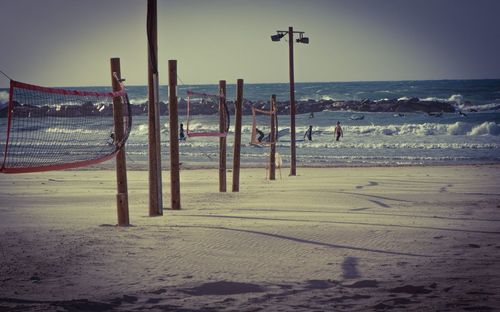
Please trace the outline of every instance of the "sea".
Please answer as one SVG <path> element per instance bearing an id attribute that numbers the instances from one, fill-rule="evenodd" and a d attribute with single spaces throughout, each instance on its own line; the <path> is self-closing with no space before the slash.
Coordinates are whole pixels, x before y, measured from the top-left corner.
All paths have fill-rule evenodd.
<path id="1" fill-rule="evenodd" d="M 297 107 L 310 100 L 373 100 L 418 98 L 422 100 L 436 100 L 449 102 L 456 106 L 457 112 L 430 115 L 424 112 L 401 113 L 379 112 L 326 111 L 296 115 L 296 138 L 297 166 L 314 167 L 359 166 L 446 165 L 496 164 L 500 162 L 500 79 L 480 80 L 387 81 L 295 83 Z M 219 167 L 219 137 L 191 137 L 180 143 L 180 160 L 184 168 Z M 133 126 L 126 148 L 128 166 L 147 169 L 148 155 L 148 125 L 147 116 L 133 116 Z M 253 116 L 244 116 L 242 130 L 241 167 L 266 167 L 269 158 L 270 146 L 250 144 Z M 273 93 L 279 101 L 287 101 L 289 97 L 289 83 L 268 83 L 264 84 L 244 84 L 244 100 L 265 105 Z M 278 115 L 278 123 L 281 136 L 277 143 L 278 157 L 285 168 L 290 164 L 290 115 Z M 218 117 L 214 115 L 190 116 L 190 130 L 202 132 L 218 131 Z M 161 153 L 164 167 L 168 169 L 169 151 L 169 127 L 168 116 L 161 116 Z M 217 94 L 218 85 L 182 85 L 177 86 L 179 98 L 186 99 L 187 90 L 204 93 Z M 132 106 L 147 102 L 147 86 L 126 86 Z M 234 130 L 234 119 L 232 115 L 227 141 L 227 164 L 229 170 L 232 165 Z M 268 116 L 257 116 L 256 126 L 268 132 Z M 334 135 L 334 128 L 337 121 L 342 125 L 343 137 L 336 141 Z M 227 84 L 227 96 L 229 100 L 235 99 L 236 88 L 235 84 Z M 109 87 L 75 87 L 70 89 L 100 91 L 109 91 Z M 6 105 L 8 98 L 8 89 L 0 89 L 0 105 Z M 167 102 L 168 94 L 166 86 L 160 86 L 160 101 Z M 304 133 L 310 125 L 313 129 L 312 141 L 304 140 Z M 179 123 L 187 123 L 187 116 L 179 116 Z"/>

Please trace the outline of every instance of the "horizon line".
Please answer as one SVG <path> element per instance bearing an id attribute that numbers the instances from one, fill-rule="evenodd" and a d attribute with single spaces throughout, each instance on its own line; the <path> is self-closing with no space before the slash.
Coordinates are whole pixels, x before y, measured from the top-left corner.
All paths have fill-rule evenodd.
<path id="1" fill-rule="evenodd" d="M 500 80 L 500 76 L 499 78 L 453 78 L 431 79 L 409 79 L 395 80 L 391 79 L 385 80 L 362 80 L 340 81 L 296 81 L 295 84 L 308 84 L 335 83 L 361 83 L 384 82 L 412 82 L 435 81 L 468 81 L 491 80 Z M 56 86 L 52 86 L 50 87 L 62 88 L 66 88 L 99 87 L 107 87 L 108 85 L 60 85 Z M 191 84 L 187 84 L 177 85 L 177 87 L 188 86 L 209 86 L 216 85 L 219 83 L 195 83 Z M 245 82 L 245 84 L 289 84 L 289 82 Z M 132 84 L 128 85 L 125 80 L 125 87 L 140 87 L 147 86 L 147 84 Z M 9 85 L 5 86 L 0 86 L 0 89 L 9 89 Z M 227 85 L 236 85 L 236 83 L 227 83 Z M 160 86 L 168 86 L 168 84 L 160 84 Z"/>

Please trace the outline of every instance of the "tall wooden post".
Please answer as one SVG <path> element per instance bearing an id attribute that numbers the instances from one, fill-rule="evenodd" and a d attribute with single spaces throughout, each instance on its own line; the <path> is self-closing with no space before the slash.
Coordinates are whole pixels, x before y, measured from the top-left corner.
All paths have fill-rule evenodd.
<path id="1" fill-rule="evenodd" d="M 293 34 L 293 27 L 289 27 L 289 33 L 288 31 L 289 39 L 289 66 L 290 88 L 290 126 L 291 144 L 290 142 L 291 153 L 290 176 L 296 176 L 296 128 L 295 124 L 296 106 L 295 99 L 294 76 L 294 67 Z"/>
<path id="2" fill-rule="evenodd" d="M 159 94 L 159 82 L 157 60 L 157 4 L 156 0 L 148 0 L 147 23 L 148 47 L 148 140 L 149 150 L 148 154 L 149 158 L 149 216 L 163 215 L 162 185 L 161 166 L 160 125 Z"/>
<path id="3" fill-rule="evenodd" d="M 233 161 L 232 192 L 239 192 L 240 168 L 240 162 L 241 140 L 242 116 L 243 94 L 243 79 L 237 79 L 237 88 L 235 108 L 235 122 L 233 152 Z"/>
<path id="4" fill-rule="evenodd" d="M 126 226 L 130 225 L 128 203 L 128 191 L 127 180 L 125 147 L 123 146 L 118 152 L 116 156 L 117 196 L 116 194 L 117 202 L 117 206 L 118 226 Z M 124 137 L 123 106 L 121 97 L 113 97 L 114 134 L 116 142 L 121 142 Z M 120 91 L 120 84 L 115 77 L 121 79 L 120 58 L 111 58 L 111 73 L 112 87 L 113 91 Z"/>
<path id="5" fill-rule="evenodd" d="M 226 137 L 222 135 L 219 139 L 219 192 L 226 192 L 227 185 L 226 178 Z M 219 132 L 221 133 L 226 132 L 226 126 L 227 128 L 226 119 L 226 85 L 226 80 L 220 80 L 219 83 Z"/>
<path id="6" fill-rule="evenodd" d="M 170 130 L 169 128 L 170 136 L 170 164 L 171 186 L 171 209 L 176 210 L 181 210 L 180 185 L 180 178 L 179 145 L 178 122 L 178 113 L 177 90 L 177 60 L 169 60 L 169 118 Z"/>
<path id="7" fill-rule="evenodd" d="M 276 135 L 277 137 L 276 130 L 276 95 L 272 94 L 270 101 L 271 121 L 271 131 L 270 138 L 271 142 L 270 147 L 269 179 L 271 180 L 275 180 L 276 164 Z"/>

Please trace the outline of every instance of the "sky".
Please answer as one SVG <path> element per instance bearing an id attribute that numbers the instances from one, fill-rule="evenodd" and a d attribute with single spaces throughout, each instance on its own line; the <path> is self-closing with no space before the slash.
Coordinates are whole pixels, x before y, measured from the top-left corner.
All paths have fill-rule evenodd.
<path id="1" fill-rule="evenodd" d="M 500 78 L 500 27 L 498 19 L 500 0 L 232 0 L 158 0 L 158 39 L 160 84 L 168 84 L 168 60 L 177 59 L 179 84 L 216 84 L 220 79 L 234 84 L 239 77 L 247 83 L 263 83 L 288 82 L 288 43 L 284 38 L 279 42 L 271 42 L 270 36 L 291 26 L 297 31 L 303 31 L 310 40 L 309 44 L 294 43 L 295 65 L 295 82 L 306 82 Z M 0 0 L 0 69 L 15 80 L 47 86 L 101 86 L 110 84 L 109 61 L 110 57 L 120 57 L 123 75 L 128 85 L 147 85 L 146 0 Z M 9 81 L 2 76 L 0 87 L 6 87 Z"/>

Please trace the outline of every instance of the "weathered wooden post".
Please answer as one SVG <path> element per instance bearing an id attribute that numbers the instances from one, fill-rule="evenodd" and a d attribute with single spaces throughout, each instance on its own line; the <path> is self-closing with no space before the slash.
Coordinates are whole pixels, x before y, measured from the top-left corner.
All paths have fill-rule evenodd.
<path id="1" fill-rule="evenodd" d="M 235 108 L 235 122 L 233 152 L 233 161 L 232 192 L 239 192 L 240 166 L 241 139 L 242 118 L 243 88 L 243 79 L 237 79 L 237 88 Z"/>
<path id="2" fill-rule="evenodd" d="M 290 89 L 290 129 L 291 141 L 290 145 L 291 149 L 291 153 L 290 176 L 296 176 L 296 127 L 295 123 L 296 109 L 295 97 L 294 74 L 294 54 L 293 45 L 294 41 L 293 36 L 293 27 L 289 27 L 288 35 L 289 45 L 289 67 Z"/>
<path id="3" fill-rule="evenodd" d="M 169 60 L 169 109 L 170 155 L 171 198 L 171 209 L 176 210 L 181 210 L 180 185 L 180 175 L 179 148 L 178 125 L 178 115 L 177 88 L 177 60 Z"/>
<path id="4" fill-rule="evenodd" d="M 276 95 L 272 94 L 270 101 L 271 122 L 270 147 L 269 179 L 271 180 L 275 180 L 276 164 L 276 141 L 277 137 L 276 120 Z"/>
<path id="5" fill-rule="evenodd" d="M 130 226 L 128 203 L 128 189 L 127 182 L 126 161 L 125 146 L 123 146 L 118 152 L 116 156 L 117 196 L 116 194 L 117 202 L 117 206 L 118 226 Z M 121 97 L 113 97 L 114 134 L 116 142 L 121 142 L 124 137 L 123 108 Z M 119 91 L 121 88 L 119 79 L 121 79 L 120 58 L 111 58 L 111 69 L 112 91 Z"/>
<path id="6" fill-rule="evenodd" d="M 226 192 L 227 187 L 226 176 L 226 149 L 227 145 L 226 140 L 226 136 L 220 136 L 219 139 L 219 192 Z M 219 83 L 219 132 L 222 133 L 226 132 L 227 125 L 226 106 L 226 80 L 220 80 Z"/>
<path id="7" fill-rule="evenodd" d="M 147 26 L 148 48 L 148 142 L 149 150 L 148 154 L 149 158 L 149 216 L 158 216 L 163 214 L 162 186 L 161 163 L 160 123 L 159 96 L 159 79 L 158 75 L 157 48 L 157 4 L 156 0 L 148 0 L 147 5 Z"/>

